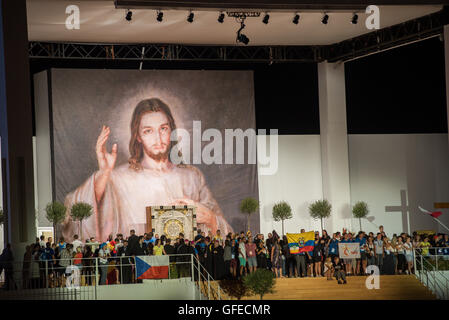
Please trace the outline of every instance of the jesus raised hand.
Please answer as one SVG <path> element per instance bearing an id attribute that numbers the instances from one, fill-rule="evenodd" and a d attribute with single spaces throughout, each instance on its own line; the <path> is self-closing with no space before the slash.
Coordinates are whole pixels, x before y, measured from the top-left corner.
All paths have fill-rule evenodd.
<path id="1" fill-rule="evenodd" d="M 113 144 L 111 153 L 107 152 L 106 147 L 106 143 L 109 137 L 111 131 L 109 127 L 103 125 L 100 135 L 98 137 L 96 145 L 96 153 L 99 169 L 95 177 L 95 195 L 97 203 L 99 203 L 103 196 L 110 174 L 114 168 L 116 162 L 117 156 L 117 144 Z"/>

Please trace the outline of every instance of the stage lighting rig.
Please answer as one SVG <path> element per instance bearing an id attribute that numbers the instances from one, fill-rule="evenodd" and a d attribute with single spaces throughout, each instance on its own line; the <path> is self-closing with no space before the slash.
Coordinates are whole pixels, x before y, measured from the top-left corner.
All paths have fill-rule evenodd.
<path id="1" fill-rule="evenodd" d="M 187 20 L 189 23 L 192 23 L 194 19 L 194 13 L 192 12 L 191 11 L 188 17 Z"/>
<path id="2" fill-rule="evenodd" d="M 131 12 L 128 8 L 125 18 L 129 23 L 132 19 L 132 10 Z"/>
<path id="3" fill-rule="evenodd" d="M 358 16 L 355 12 L 354 14 L 351 21 L 352 24 L 357 24 L 358 20 Z"/>
<path id="4" fill-rule="evenodd" d="M 325 14 L 322 19 L 322 24 L 328 25 L 326 24 L 328 24 L 329 16 L 330 15 Z"/>
<path id="5" fill-rule="evenodd" d="M 238 42 L 242 43 L 246 45 L 248 45 L 249 41 L 249 38 L 244 34 L 240 32 L 245 28 L 245 26 L 244 22 L 245 18 L 239 18 L 240 20 L 241 26 L 239 30 L 237 31 L 237 35 L 236 42 Z"/>
<path id="6" fill-rule="evenodd" d="M 225 15 L 223 12 L 221 12 L 218 18 L 218 22 L 221 23 L 225 22 L 224 21 Z"/>
<path id="7" fill-rule="evenodd" d="M 162 11 L 158 11 L 157 16 L 157 20 L 158 22 L 162 22 L 163 20 L 163 13 Z"/>
<path id="8" fill-rule="evenodd" d="M 270 17 L 268 13 L 266 13 L 264 17 L 262 22 L 265 24 L 268 24 L 269 23 L 269 19 Z"/>
<path id="9" fill-rule="evenodd" d="M 298 14 L 297 13 L 294 17 L 292 22 L 297 25 L 299 23 L 300 15 Z"/>

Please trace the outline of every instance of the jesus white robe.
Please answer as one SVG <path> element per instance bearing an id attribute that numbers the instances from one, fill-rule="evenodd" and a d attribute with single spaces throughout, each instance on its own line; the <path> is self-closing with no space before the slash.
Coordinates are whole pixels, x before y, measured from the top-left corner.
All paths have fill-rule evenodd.
<path id="1" fill-rule="evenodd" d="M 109 234 L 121 233 L 126 236 L 133 228 L 138 235 L 145 233 L 146 219 L 146 207 L 153 206 L 172 205 L 175 200 L 186 198 L 200 203 L 215 213 L 217 228 L 226 234 L 233 230 L 224 218 L 221 210 L 208 187 L 204 177 L 200 170 L 194 166 L 184 165 L 174 166 L 169 172 L 160 172 L 145 168 L 138 171 L 131 169 L 127 163 L 114 169 L 111 173 L 101 202 L 97 203 L 94 189 L 95 173 L 78 188 L 66 196 L 65 205 L 70 213 L 71 206 L 78 202 L 84 202 L 92 205 L 94 213 L 82 222 L 82 239 L 93 237 L 100 241 L 106 240 Z M 79 222 L 73 222 L 68 213 L 63 224 L 63 236 L 67 239 L 71 239 L 73 235 L 79 233 Z M 205 225 L 197 224 L 202 231 L 208 231 Z"/>

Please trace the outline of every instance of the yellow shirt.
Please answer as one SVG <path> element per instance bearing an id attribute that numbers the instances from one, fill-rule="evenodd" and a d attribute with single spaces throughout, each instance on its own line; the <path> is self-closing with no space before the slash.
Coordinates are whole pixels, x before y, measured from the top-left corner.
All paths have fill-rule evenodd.
<path id="1" fill-rule="evenodd" d="M 422 242 L 421 241 L 420 246 L 422 249 L 422 254 L 424 255 L 428 255 L 429 253 L 429 247 L 431 246 L 429 242 Z"/>
<path id="2" fill-rule="evenodd" d="M 161 245 L 157 246 L 154 246 L 153 249 L 153 255 L 160 256 L 158 255 L 163 255 L 163 246 Z"/>

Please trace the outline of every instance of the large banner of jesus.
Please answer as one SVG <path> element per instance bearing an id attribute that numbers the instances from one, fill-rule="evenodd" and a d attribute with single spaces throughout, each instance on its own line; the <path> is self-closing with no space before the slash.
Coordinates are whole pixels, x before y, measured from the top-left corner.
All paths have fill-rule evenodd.
<path id="1" fill-rule="evenodd" d="M 94 237 L 103 242 L 110 234 L 122 233 L 126 236 L 132 228 L 139 234 L 145 233 L 146 207 L 160 205 L 191 205 L 197 207 L 197 223 L 202 230 L 215 232 L 218 228 L 222 234 L 232 231 L 242 231 L 246 224 L 246 217 L 239 212 L 239 202 L 246 197 L 258 198 L 257 171 L 253 146 L 255 142 L 249 135 L 244 139 L 245 161 L 240 161 L 237 141 L 230 148 L 224 139 L 232 136 L 229 132 L 236 134 L 233 140 L 238 140 L 238 133 L 246 133 L 255 129 L 255 118 L 253 76 L 252 71 L 94 70 L 53 69 L 51 79 L 54 153 L 54 164 L 56 200 L 63 202 L 69 209 L 76 202 L 86 202 L 93 206 L 94 214 L 83 222 L 81 238 Z M 73 222 L 68 213 L 62 229 L 63 236 L 70 237 L 79 232 L 78 222 Z M 253 214 L 251 224 L 256 232 L 259 228 L 259 214 Z"/>

